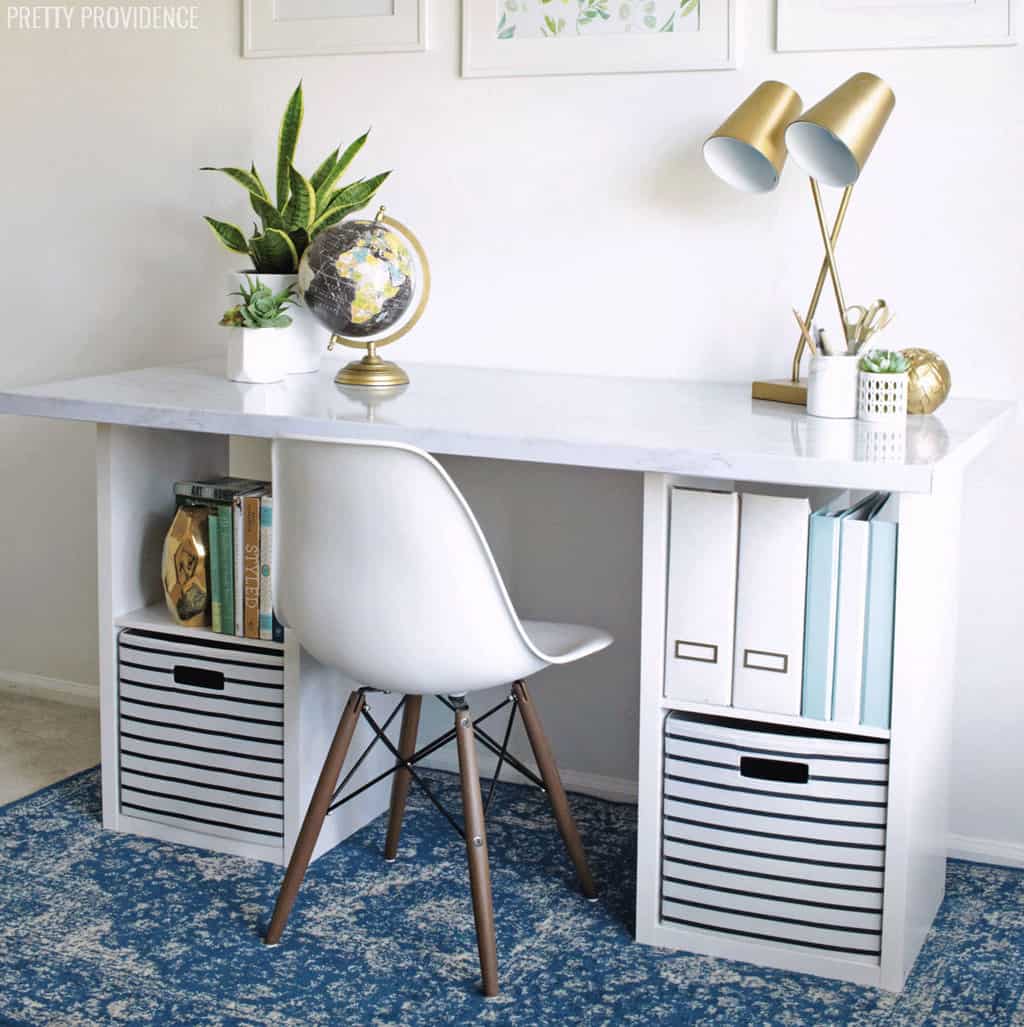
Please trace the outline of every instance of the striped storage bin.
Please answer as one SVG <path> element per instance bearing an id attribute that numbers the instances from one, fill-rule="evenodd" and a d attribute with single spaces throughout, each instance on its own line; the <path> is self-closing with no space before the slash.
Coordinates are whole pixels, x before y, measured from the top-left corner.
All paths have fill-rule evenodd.
<path id="1" fill-rule="evenodd" d="M 128 816 L 177 826 L 189 831 L 279 848 L 283 847 L 283 727 L 284 661 L 281 649 L 129 629 L 119 636 L 119 755 L 120 809 Z"/>
<path id="2" fill-rule="evenodd" d="M 663 922 L 807 951 L 814 950 L 874 965 L 880 962 L 889 743 L 675 713 L 666 717 L 661 914 Z"/>

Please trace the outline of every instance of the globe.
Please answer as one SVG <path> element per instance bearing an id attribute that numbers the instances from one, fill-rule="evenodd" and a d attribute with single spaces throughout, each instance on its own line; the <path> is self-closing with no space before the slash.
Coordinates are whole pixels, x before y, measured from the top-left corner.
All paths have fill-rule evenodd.
<path id="1" fill-rule="evenodd" d="M 417 273 L 410 246 L 394 227 L 381 220 L 344 221 L 321 232 L 306 249 L 301 260 L 298 273 L 298 290 L 306 306 L 325 327 L 343 340 L 366 341 L 392 332 L 410 311 L 417 287 Z"/>
<path id="2" fill-rule="evenodd" d="M 430 294 L 430 271 L 425 252 L 414 234 L 401 223 L 385 215 L 383 206 L 373 220 L 346 221 L 320 232 L 306 249 L 299 265 L 297 288 L 308 310 L 331 332 L 329 350 L 337 343 L 366 350 L 365 356 L 344 366 L 334 378 L 337 385 L 382 389 L 406 386 L 410 380 L 401 366 L 381 358 L 376 350 L 406 335 L 415 326 L 423 312 Z"/>

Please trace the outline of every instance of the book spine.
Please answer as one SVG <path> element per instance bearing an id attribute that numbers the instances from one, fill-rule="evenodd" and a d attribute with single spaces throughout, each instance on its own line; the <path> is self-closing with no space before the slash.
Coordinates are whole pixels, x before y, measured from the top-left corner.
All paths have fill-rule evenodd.
<path id="1" fill-rule="evenodd" d="M 208 579 L 210 594 L 211 618 L 211 627 L 214 632 L 222 633 L 222 601 L 221 592 L 218 511 L 216 507 L 211 507 L 208 517 L 209 564 L 208 569 Z"/>
<path id="2" fill-rule="evenodd" d="M 236 478 L 227 478 L 207 482 L 185 481 L 176 482 L 174 488 L 176 499 L 191 503 L 194 505 L 212 503 L 229 503 L 237 496 L 258 488 L 260 484 L 257 480 Z"/>
<path id="3" fill-rule="evenodd" d="M 842 521 L 840 532 L 840 554 L 833 689 L 832 721 L 854 725 L 860 722 L 863 684 L 863 664 L 870 529 L 870 522 L 851 517 Z"/>
<path id="4" fill-rule="evenodd" d="M 243 580 L 243 619 L 244 637 L 254 639 L 259 639 L 260 576 L 260 541 L 261 527 L 260 522 L 261 496 L 246 496 L 243 500 L 244 539 Z"/>
<path id="5" fill-rule="evenodd" d="M 260 501 L 260 579 L 259 602 L 259 638 L 263 640 L 273 640 L 273 612 L 271 582 L 272 536 L 273 501 L 271 496 L 265 494 Z"/>
<path id="6" fill-rule="evenodd" d="M 244 522 L 242 501 L 239 497 L 232 504 L 233 520 L 234 556 L 233 580 L 234 598 L 234 621 L 233 634 L 238 637 L 244 637 L 244 610 L 243 595 L 244 573 Z"/>
<path id="7" fill-rule="evenodd" d="M 233 562 L 232 506 L 228 504 L 218 508 L 217 525 L 219 539 L 218 548 L 219 561 L 221 610 L 220 632 L 227 635 L 233 634 L 234 615 Z"/>
<path id="8" fill-rule="evenodd" d="M 839 534 L 840 520 L 819 512 L 810 518 L 809 530 L 802 694 L 801 712 L 804 717 L 822 720 L 831 719 L 834 666 L 836 617 L 838 590 Z"/>
<path id="9" fill-rule="evenodd" d="M 895 522 L 876 521 L 872 523 L 871 545 L 869 560 L 867 619 L 865 637 L 861 723 L 868 726 L 889 729 L 890 719 L 893 656 L 898 528 Z"/>

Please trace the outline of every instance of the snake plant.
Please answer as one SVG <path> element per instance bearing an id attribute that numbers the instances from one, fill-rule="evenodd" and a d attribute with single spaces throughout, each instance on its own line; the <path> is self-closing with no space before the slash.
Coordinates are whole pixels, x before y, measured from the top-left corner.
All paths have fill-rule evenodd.
<path id="1" fill-rule="evenodd" d="M 246 189 L 253 210 L 259 219 L 249 239 L 237 225 L 210 217 L 205 219 L 221 243 L 230 251 L 248 255 L 256 272 L 287 274 L 295 273 L 304 250 L 317 234 L 367 205 L 391 172 L 385 172 L 341 186 L 336 183 L 366 142 L 368 131 L 356 139 L 343 151 L 338 147 L 324 159 L 308 179 L 294 167 L 294 156 L 304 111 L 301 81 L 290 98 L 281 123 L 278 143 L 275 195 L 272 199 L 253 163 L 249 171 L 235 167 L 203 167 L 202 171 L 219 171 Z"/>
<path id="2" fill-rule="evenodd" d="M 254 282 L 246 275 L 246 285 L 241 286 L 239 291 L 230 294 L 241 297 L 242 302 L 226 311 L 219 324 L 230 327 L 245 327 L 253 329 L 270 328 L 283 328 L 292 324 L 292 318 L 283 312 L 294 297 L 294 287 L 290 286 L 275 294 L 267 285 L 258 281 Z"/>
<path id="3" fill-rule="evenodd" d="M 861 358 L 859 365 L 859 369 L 866 372 L 877 373 L 900 374 L 908 371 L 909 365 L 905 357 L 899 352 L 875 349 L 870 351 Z"/>

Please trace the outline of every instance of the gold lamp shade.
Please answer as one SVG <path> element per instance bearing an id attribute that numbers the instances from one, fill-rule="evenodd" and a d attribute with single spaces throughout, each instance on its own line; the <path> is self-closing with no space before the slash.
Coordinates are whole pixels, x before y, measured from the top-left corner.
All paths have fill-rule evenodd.
<path id="1" fill-rule="evenodd" d="M 857 73 L 790 124 L 785 133 L 785 143 L 794 160 L 813 178 L 827 185 L 841 187 L 852 185 L 859 177 L 895 105 L 894 92 L 884 81 L 871 73 Z"/>
<path id="2" fill-rule="evenodd" d="M 769 80 L 760 84 L 727 119 L 716 132 L 705 141 L 703 151 L 705 161 L 714 173 L 728 184 L 741 190 L 756 193 L 767 192 L 777 187 L 786 159 L 785 129 L 802 111 L 802 102 L 798 94 L 784 83 Z"/>

